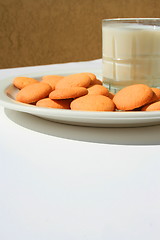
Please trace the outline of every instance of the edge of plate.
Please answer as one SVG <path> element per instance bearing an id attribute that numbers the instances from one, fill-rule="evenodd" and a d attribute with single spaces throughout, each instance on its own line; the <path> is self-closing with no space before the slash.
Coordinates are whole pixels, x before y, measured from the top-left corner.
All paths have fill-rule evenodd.
<path id="1" fill-rule="evenodd" d="M 139 118 L 140 120 L 145 119 L 160 119 L 160 111 L 148 112 L 140 112 L 136 111 L 126 112 L 99 112 L 77 111 L 61 109 L 52 109 L 33 106 L 26 104 L 17 102 L 9 97 L 6 93 L 7 88 L 12 84 L 13 78 L 16 76 L 11 76 L 0 80 L 0 104 L 4 107 L 13 110 L 29 113 L 35 115 L 39 115 L 54 116 L 58 117 L 57 116 L 63 117 L 64 115 L 66 118 L 83 119 L 95 119 L 99 120 L 99 119 L 103 120 L 108 119 L 120 120 L 127 119 L 136 119 L 136 122 Z M 38 71 L 40 72 L 34 71 L 23 75 L 25 76 L 38 78 L 44 75 L 54 74 L 65 75 L 81 72 L 79 70 L 67 71 L 66 70 L 56 71 L 52 70 L 54 71 Z M 99 76 L 101 75 L 100 71 L 96 71 L 89 69 L 85 69 L 83 72 L 88 70 L 94 73 Z"/>

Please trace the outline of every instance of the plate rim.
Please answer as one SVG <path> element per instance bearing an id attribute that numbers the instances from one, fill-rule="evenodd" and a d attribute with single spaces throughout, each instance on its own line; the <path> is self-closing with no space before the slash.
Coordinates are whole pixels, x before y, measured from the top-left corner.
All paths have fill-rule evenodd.
<path id="1" fill-rule="evenodd" d="M 72 118 L 82 120 L 89 119 L 100 120 L 107 123 L 107 120 L 112 120 L 116 121 L 117 124 L 119 122 L 117 121 L 128 120 L 154 120 L 159 119 L 160 121 L 160 111 L 144 112 L 139 111 L 135 111 L 121 112 L 122 111 L 113 112 L 105 111 L 107 112 L 85 111 L 80 111 L 65 109 L 56 109 L 39 107 L 32 105 L 27 104 L 18 102 L 11 98 L 6 94 L 7 89 L 12 85 L 13 79 L 14 77 L 19 76 L 25 76 L 39 78 L 42 76 L 47 75 L 53 74 L 58 75 L 66 75 L 80 72 L 84 72 L 77 69 L 73 69 L 75 70 L 67 70 L 39 71 L 33 71 L 28 73 L 23 74 L 11 75 L 12 76 L 6 78 L 2 78 L 0 81 L 0 105 L 4 107 L 9 109 L 27 113 L 32 114 L 37 116 L 40 115 L 44 115 L 47 117 L 52 115 L 53 120 L 55 116 L 64 117 L 69 119 Z M 88 69 L 88 71 L 95 73 L 96 75 L 101 76 L 100 70 L 95 71 L 95 70 Z M 86 68 L 85 71 L 86 73 Z"/>

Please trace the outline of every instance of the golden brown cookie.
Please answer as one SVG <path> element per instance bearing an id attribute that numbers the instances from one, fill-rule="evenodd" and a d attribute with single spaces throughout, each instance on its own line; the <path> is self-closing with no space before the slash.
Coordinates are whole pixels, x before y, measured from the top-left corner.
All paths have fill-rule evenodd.
<path id="1" fill-rule="evenodd" d="M 88 90 L 86 88 L 82 87 L 72 87 L 70 88 L 63 88 L 57 89 L 53 91 L 49 94 L 49 98 L 54 99 L 64 99 L 75 98 L 86 95 L 87 93 L 88 95 Z"/>
<path id="2" fill-rule="evenodd" d="M 150 101 L 150 103 L 152 103 L 160 100 L 160 89 L 156 88 L 151 88 L 153 92 L 153 95 Z"/>
<path id="3" fill-rule="evenodd" d="M 134 84 L 136 85 L 131 85 L 126 87 L 122 89 L 114 95 L 113 101 L 115 104 L 118 110 L 132 110 L 136 108 L 138 108 L 148 103 L 151 99 L 153 95 L 153 90 L 152 92 L 151 88 L 146 85 L 142 84 Z"/>
<path id="4" fill-rule="evenodd" d="M 115 98 L 113 97 L 116 95 L 111 92 L 109 92 L 108 97 L 111 99 Z"/>
<path id="5" fill-rule="evenodd" d="M 52 88 L 52 90 L 54 90 L 56 85 L 57 84 L 59 80 L 63 78 L 63 76 L 55 75 L 46 75 L 42 77 L 42 81 L 40 82 L 44 82 L 49 84 Z"/>
<path id="6" fill-rule="evenodd" d="M 52 90 L 51 86 L 48 84 L 47 83 L 43 83 L 39 82 L 40 83 L 35 83 L 27 86 L 20 90 L 16 96 L 16 100 L 20 102 L 27 103 L 33 103 L 40 100 L 41 99 L 47 97 Z"/>
<path id="7" fill-rule="evenodd" d="M 109 92 L 107 88 L 103 86 L 99 85 L 95 85 L 91 86 L 87 88 L 88 92 L 88 94 L 92 94 L 101 95 L 108 96 Z"/>
<path id="8" fill-rule="evenodd" d="M 98 85 L 96 84 L 101 85 L 103 84 L 101 80 L 97 79 L 93 81 L 92 84 L 95 85 L 95 84 Z"/>
<path id="9" fill-rule="evenodd" d="M 70 106 L 71 108 L 71 110 L 90 111 L 114 111 L 115 107 L 114 103 L 113 102 L 111 99 L 105 96 L 101 95 L 86 95 L 72 101 Z"/>
<path id="10" fill-rule="evenodd" d="M 65 78 L 60 79 L 58 83 L 56 85 L 55 89 L 63 88 L 78 87 L 83 87 L 87 88 L 90 84 L 91 83 L 91 79 L 87 74 L 83 73 L 76 73 L 78 74 L 74 74 L 63 77 Z"/>
<path id="11" fill-rule="evenodd" d="M 86 74 L 91 78 L 91 81 L 90 86 L 97 85 L 102 85 L 102 81 L 101 81 L 97 79 L 95 74 L 88 72 L 83 72 Z"/>
<path id="12" fill-rule="evenodd" d="M 159 111 L 160 109 L 160 101 L 155 102 L 150 104 L 148 104 L 141 108 L 141 111 Z"/>
<path id="13" fill-rule="evenodd" d="M 95 85 L 102 85 L 102 82 L 100 80 L 96 79 L 94 80 L 92 80 L 89 86 L 89 87 Z"/>
<path id="14" fill-rule="evenodd" d="M 45 98 L 40 100 L 36 103 L 36 106 L 41 107 L 51 108 L 66 109 L 70 109 L 70 104 L 72 100 L 68 99 L 64 100 L 52 100 L 49 98 Z"/>
<path id="15" fill-rule="evenodd" d="M 37 80 L 32 78 L 26 77 L 16 77 L 15 79 L 14 77 L 13 84 L 16 88 L 21 89 L 30 84 L 36 83 L 39 81 Z"/>
<path id="16" fill-rule="evenodd" d="M 96 79 L 96 75 L 90 72 L 83 72 L 83 73 L 88 75 L 90 77 L 91 81 L 90 85 L 91 83 L 92 85 L 92 81 L 93 83 Z"/>

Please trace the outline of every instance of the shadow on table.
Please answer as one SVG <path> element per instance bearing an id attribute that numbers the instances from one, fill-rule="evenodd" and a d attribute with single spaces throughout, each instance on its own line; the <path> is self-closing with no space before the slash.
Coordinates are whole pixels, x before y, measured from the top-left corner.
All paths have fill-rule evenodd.
<path id="1" fill-rule="evenodd" d="M 160 145 L 160 125 L 154 126 L 145 127 L 129 128 L 102 128 L 90 127 L 76 126 L 58 123 L 42 119 L 38 117 L 25 113 L 15 111 L 7 109 L 5 109 L 5 114 L 10 120 L 23 127 L 40 133 L 62 138 L 73 140 L 89 142 L 98 143 L 108 144 L 127 145 Z"/>

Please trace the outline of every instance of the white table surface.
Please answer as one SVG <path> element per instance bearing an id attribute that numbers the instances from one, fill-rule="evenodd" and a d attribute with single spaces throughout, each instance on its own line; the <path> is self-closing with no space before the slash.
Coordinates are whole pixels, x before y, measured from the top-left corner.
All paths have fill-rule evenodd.
<path id="1" fill-rule="evenodd" d="M 130 240 L 160 240 L 160 125 L 140 128 L 97 128 L 74 126 L 51 122 L 28 114 L 0 108 L 0 240 L 7 240 Z M 74 63 L 0 70 L 0 79 L 10 76 L 23 75 L 29 72 L 35 71 L 39 72 L 43 71 L 66 70 L 76 68 L 87 70 L 91 67 L 101 68 L 101 60 L 88 62 Z"/>

